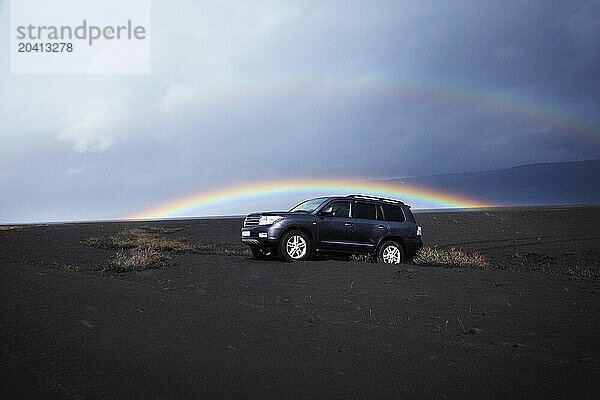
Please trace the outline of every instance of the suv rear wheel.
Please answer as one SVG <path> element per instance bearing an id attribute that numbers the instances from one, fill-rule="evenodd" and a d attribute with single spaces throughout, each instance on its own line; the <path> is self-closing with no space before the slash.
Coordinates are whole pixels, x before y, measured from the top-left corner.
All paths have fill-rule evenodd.
<path id="1" fill-rule="evenodd" d="M 378 251 L 377 256 L 377 263 L 399 264 L 404 262 L 404 254 L 402 246 L 398 242 L 389 240 L 382 244 Z"/>
<path id="2" fill-rule="evenodd" d="M 279 244 L 279 255 L 284 261 L 291 262 L 304 260 L 308 258 L 310 249 L 310 241 L 307 235 L 301 231 L 297 230 L 292 230 L 284 234 Z"/>

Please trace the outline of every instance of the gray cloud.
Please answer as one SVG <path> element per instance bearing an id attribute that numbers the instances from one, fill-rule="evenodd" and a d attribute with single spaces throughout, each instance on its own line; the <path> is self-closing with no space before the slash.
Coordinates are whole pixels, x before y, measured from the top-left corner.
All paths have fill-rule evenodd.
<path id="1" fill-rule="evenodd" d="M 600 8 L 596 2 L 516 1 L 490 4 L 478 2 L 352 2 L 342 7 L 312 2 L 219 3 L 191 2 L 153 5 L 153 72 L 149 75 L 75 75 L 69 76 L 11 75 L 7 58 L 0 60 L 0 153 L 0 221 L 112 218 L 173 197 L 207 188 L 243 181 L 298 176 L 338 176 L 376 178 L 502 168 L 524 163 L 594 158 L 600 156 L 600 58 L 598 49 Z M 7 3 L 0 4 L 0 20 L 8 25 Z M 6 40 L 0 42 L 0 51 L 8 52 Z M 243 212 L 229 208 L 217 212 Z"/>

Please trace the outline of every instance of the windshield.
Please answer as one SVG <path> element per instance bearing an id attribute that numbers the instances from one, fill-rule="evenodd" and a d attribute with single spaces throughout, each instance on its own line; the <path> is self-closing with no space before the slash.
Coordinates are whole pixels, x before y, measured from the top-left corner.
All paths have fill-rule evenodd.
<path id="1" fill-rule="evenodd" d="M 300 212 L 298 211 L 310 212 L 314 211 L 316 209 L 328 199 L 327 197 L 323 197 L 319 198 L 316 198 L 307 200 L 303 202 L 302 202 L 291 209 L 290 212 Z"/>

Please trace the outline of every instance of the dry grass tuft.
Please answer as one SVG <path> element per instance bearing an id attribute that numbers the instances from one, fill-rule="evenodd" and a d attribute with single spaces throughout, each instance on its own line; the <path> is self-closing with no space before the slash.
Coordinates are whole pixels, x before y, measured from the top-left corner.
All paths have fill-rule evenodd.
<path id="1" fill-rule="evenodd" d="M 486 260 L 484 256 L 477 252 L 471 253 L 467 253 L 457 249 L 453 248 L 446 250 L 438 250 L 437 248 L 423 247 L 415 257 L 413 258 L 412 263 L 420 266 L 436 266 L 448 268 L 466 268 L 487 269 L 493 266 Z"/>
<path id="2" fill-rule="evenodd" d="M 149 269 L 155 269 L 174 265 L 173 264 L 171 257 L 158 250 L 149 247 L 147 248 L 140 248 L 124 250 L 119 250 L 108 262 L 105 266 L 99 269 L 99 275 L 112 274 L 116 274 L 134 271 L 139 271 Z"/>
<path id="3" fill-rule="evenodd" d="M 575 265 L 567 270 L 567 274 L 571 276 L 578 277 L 585 279 L 599 279 L 600 277 L 600 272 L 592 269 L 588 267 L 582 267 L 578 265 Z"/>
<path id="4" fill-rule="evenodd" d="M 359 262 L 374 262 L 374 256 L 370 254 L 354 254 L 350 256 L 350 260 L 352 261 Z"/>
<path id="5" fill-rule="evenodd" d="M 125 230 L 114 235 L 106 237 L 92 237 L 81 241 L 84 245 L 109 249 L 118 249 L 117 253 L 102 267 L 98 269 L 100 275 L 114 275 L 122 273 L 167 267 L 174 264 L 172 258 L 164 252 L 172 252 L 187 253 L 196 251 L 194 247 L 181 240 L 167 239 L 158 235 L 162 233 L 171 233 L 180 230 L 176 228 L 135 228 Z"/>
<path id="6" fill-rule="evenodd" d="M 160 233 L 165 234 L 169 234 L 182 231 L 184 229 L 180 227 L 167 228 L 163 227 L 142 227 L 141 229 L 151 233 L 156 233 L 156 234 Z"/>
<path id="7" fill-rule="evenodd" d="M 208 254 L 235 255 L 245 256 L 250 254 L 247 246 L 242 244 L 233 246 L 225 244 L 214 244 L 210 243 L 190 244 L 182 239 L 171 239 L 160 235 L 163 234 L 171 234 L 182 230 L 182 228 L 171 228 L 152 227 L 148 228 L 141 228 L 127 229 L 111 236 L 99 237 L 91 237 L 82 241 L 83 245 L 108 249 L 118 249 L 122 250 L 133 249 L 150 249 L 163 252 L 187 253 Z"/>
<path id="8" fill-rule="evenodd" d="M 23 226 L 18 225 L 14 225 L 12 226 L 0 226 L 0 231 L 18 230 L 23 228 Z"/>
<path id="9" fill-rule="evenodd" d="M 169 233 L 175 229 L 168 230 L 164 228 L 136 228 L 132 229 L 127 229 L 114 235 L 106 237 L 91 237 L 82 241 L 84 245 L 109 249 L 150 249 L 160 251 L 171 251 L 183 253 L 196 252 L 195 247 L 179 239 L 169 239 L 159 236 L 160 233 Z"/>

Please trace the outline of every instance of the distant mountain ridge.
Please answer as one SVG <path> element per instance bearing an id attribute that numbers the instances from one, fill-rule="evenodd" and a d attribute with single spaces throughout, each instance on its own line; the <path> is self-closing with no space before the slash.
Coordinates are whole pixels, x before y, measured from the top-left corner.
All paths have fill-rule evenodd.
<path id="1" fill-rule="evenodd" d="M 446 174 L 429 176 L 385 180 L 387 181 L 418 185 L 446 192 L 450 192 L 500 206 L 537 205 L 594 204 L 600 204 L 600 160 L 590 160 L 586 161 L 529 164 L 506 169 L 476 172 Z"/>

